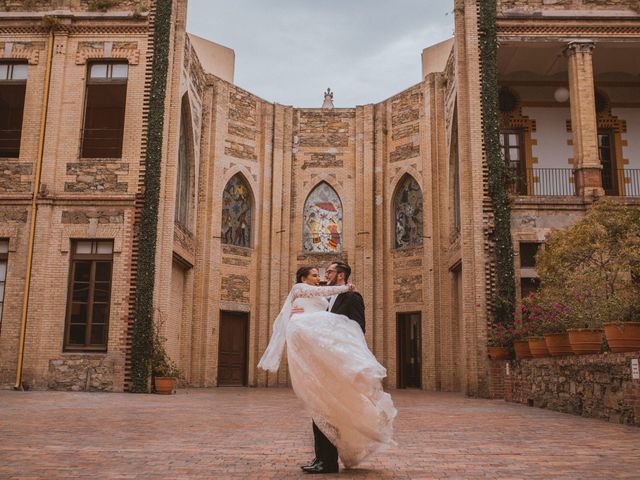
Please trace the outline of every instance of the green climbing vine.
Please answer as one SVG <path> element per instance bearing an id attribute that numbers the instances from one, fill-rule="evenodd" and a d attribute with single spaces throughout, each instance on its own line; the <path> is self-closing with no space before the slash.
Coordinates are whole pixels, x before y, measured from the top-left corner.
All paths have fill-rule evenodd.
<path id="1" fill-rule="evenodd" d="M 151 80 L 147 148 L 145 162 L 144 199 L 139 227 L 139 252 L 137 272 L 136 297 L 131 359 L 132 363 L 132 380 L 131 391 L 136 392 L 146 392 L 151 371 L 150 360 L 154 349 L 153 300 L 158 214 L 160 190 L 164 113 L 169 57 L 172 9 L 172 0 L 157 0 L 154 30 L 153 71 Z"/>
<path id="2" fill-rule="evenodd" d="M 481 87 L 484 148 L 488 167 L 488 188 L 494 215 L 494 233 L 496 264 L 496 290 L 493 300 L 495 320 L 502 323 L 512 323 L 515 306 L 515 282 L 514 257 L 511 233 L 511 204 L 507 186 L 509 173 L 500 148 L 498 108 L 497 51 L 497 39 L 496 26 L 497 4 L 496 0 L 479 0 L 479 35 L 481 66 Z"/>

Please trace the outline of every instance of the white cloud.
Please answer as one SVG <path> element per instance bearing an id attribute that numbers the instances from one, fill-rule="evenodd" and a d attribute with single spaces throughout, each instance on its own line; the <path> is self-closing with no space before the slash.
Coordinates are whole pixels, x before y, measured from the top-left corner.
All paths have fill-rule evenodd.
<path id="1" fill-rule="evenodd" d="M 309 0 L 189 0 L 188 31 L 233 49 L 236 53 L 235 83 L 266 100 L 301 107 L 320 107 L 324 90 L 330 86 L 335 93 L 334 101 L 339 108 L 382 101 L 420 81 L 421 73 L 420 56 L 422 49 L 450 37 L 453 31 L 452 0 L 326 0 L 322 2 Z"/>

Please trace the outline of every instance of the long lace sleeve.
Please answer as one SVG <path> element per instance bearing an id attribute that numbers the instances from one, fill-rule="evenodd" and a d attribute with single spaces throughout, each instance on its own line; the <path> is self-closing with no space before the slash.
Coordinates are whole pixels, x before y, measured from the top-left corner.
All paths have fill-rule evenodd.
<path id="1" fill-rule="evenodd" d="M 265 351 L 261 359 L 258 364 L 259 368 L 273 372 L 277 372 L 283 352 L 286 338 L 286 331 L 288 322 L 291 315 L 291 311 L 293 299 L 293 291 L 291 291 L 285 301 L 282 309 L 274 322 L 272 335 Z"/>
<path id="2" fill-rule="evenodd" d="M 349 285 L 335 286 L 313 286 L 303 283 L 295 284 L 291 291 L 292 301 L 298 298 L 327 297 L 332 295 L 344 293 L 349 291 Z"/>

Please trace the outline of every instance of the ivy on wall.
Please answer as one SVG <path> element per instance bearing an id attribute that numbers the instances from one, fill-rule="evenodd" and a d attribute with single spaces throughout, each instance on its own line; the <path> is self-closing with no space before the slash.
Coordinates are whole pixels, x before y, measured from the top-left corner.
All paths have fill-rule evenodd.
<path id="1" fill-rule="evenodd" d="M 172 0 L 157 0 L 154 30 L 153 73 L 151 78 L 147 148 L 145 162 L 144 196 L 139 227 L 139 252 L 137 274 L 135 313 L 133 332 L 131 360 L 132 364 L 132 378 L 131 391 L 136 392 L 147 392 L 151 368 L 150 361 L 153 350 L 153 299 L 159 198 L 160 194 L 161 168 L 165 102 L 169 57 L 172 8 Z"/>
<path id="2" fill-rule="evenodd" d="M 479 36 L 481 67 L 481 89 L 483 138 L 488 171 L 488 189 L 494 215 L 494 233 L 496 264 L 496 290 L 493 300 L 495 320 L 502 323 L 512 323 L 515 306 L 515 282 L 514 257 L 511 233 L 511 209 L 509 193 L 507 187 L 509 173 L 501 151 L 498 112 L 497 49 L 497 37 L 496 28 L 497 0 L 479 0 Z"/>

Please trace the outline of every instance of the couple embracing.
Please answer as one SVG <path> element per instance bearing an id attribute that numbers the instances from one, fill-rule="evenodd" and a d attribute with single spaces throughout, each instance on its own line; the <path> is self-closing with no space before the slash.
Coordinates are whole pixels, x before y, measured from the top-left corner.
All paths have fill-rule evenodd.
<path id="1" fill-rule="evenodd" d="M 346 263 L 333 262 L 326 271 L 327 286 L 320 286 L 318 268 L 302 267 L 296 272 L 296 282 L 289 294 L 274 324 L 272 336 L 258 367 L 273 372 L 277 372 L 285 344 L 292 386 L 297 396 L 302 400 L 312 416 L 316 459 L 301 468 L 309 474 L 338 472 L 338 456 L 346 468 L 355 466 L 381 447 L 392 445 L 393 420 L 397 414 L 390 396 L 382 390 L 382 380 L 386 375 L 386 370 L 368 349 L 364 335 L 365 326 L 364 305 L 362 297 L 348 281 L 352 270 Z"/>

